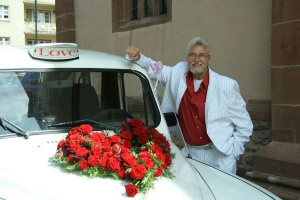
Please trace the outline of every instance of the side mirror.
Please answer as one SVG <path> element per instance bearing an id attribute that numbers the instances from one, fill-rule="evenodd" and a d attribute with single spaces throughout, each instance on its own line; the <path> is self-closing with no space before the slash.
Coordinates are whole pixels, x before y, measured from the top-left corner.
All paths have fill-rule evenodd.
<path id="1" fill-rule="evenodd" d="M 175 115 L 175 113 L 171 112 L 169 113 L 163 113 L 167 123 L 168 127 L 171 127 L 176 125 L 177 123 L 177 119 Z"/>

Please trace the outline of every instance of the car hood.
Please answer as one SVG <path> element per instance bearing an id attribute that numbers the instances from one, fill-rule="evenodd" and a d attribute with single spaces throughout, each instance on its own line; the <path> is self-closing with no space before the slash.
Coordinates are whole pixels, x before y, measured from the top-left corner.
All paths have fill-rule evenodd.
<path id="1" fill-rule="evenodd" d="M 5 138 L 0 139 L 0 157 L 1 161 L 0 168 L 0 199 L 14 200 L 12 199 L 23 200 L 28 199 L 32 200 L 37 199 L 41 199 L 45 200 L 50 199 L 101 199 L 105 198 L 114 199 L 128 199 L 124 187 L 128 182 L 120 180 L 113 180 L 109 178 L 94 178 L 92 179 L 77 172 L 68 172 L 63 169 L 52 161 L 54 155 L 59 141 L 65 137 L 65 134 L 49 134 L 45 135 L 33 135 L 27 140 L 22 137 Z M 177 147 L 170 141 L 172 150 L 176 155 L 171 170 L 175 174 L 175 179 L 159 178 L 154 185 L 154 189 L 149 191 L 145 199 L 203 199 L 208 200 L 213 198 L 212 194 L 194 168 L 190 166 Z M 133 199 L 141 199 L 142 195 L 138 194 Z"/>

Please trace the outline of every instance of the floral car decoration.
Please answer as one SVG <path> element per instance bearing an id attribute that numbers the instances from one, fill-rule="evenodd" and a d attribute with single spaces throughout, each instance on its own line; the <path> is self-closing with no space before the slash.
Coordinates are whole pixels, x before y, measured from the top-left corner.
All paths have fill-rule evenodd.
<path id="1" fill-rule="evenodd" d="M 138 193 L 145 195 L 149 189 L 154 188 L 154 182 L 158 177 L 163 176 L 169 178 L 175 177 L 169 169 L 176 154 L 171 153 L 170 145 L 163 134 L 159 133 L 155 128 L 147 128 L 140 119 L 135 118 L 125 120 L 122 124 L 119 130 L 116 131 L 116 135 L 109 136 L 108 131 L 94 132 L 92 126 L 85 124 L 78 127 L 74 127 L 68 134 L 65 139 L 60 141 L 57 147 L 57 151 L 54 157 L 54 161 L 62 166 L 69 171 L 78 171 L 90 177 L 109 177 L 115 179 L 123 179 L 129 182 L 125 187 L 127 196 L 133 197 Z"/>

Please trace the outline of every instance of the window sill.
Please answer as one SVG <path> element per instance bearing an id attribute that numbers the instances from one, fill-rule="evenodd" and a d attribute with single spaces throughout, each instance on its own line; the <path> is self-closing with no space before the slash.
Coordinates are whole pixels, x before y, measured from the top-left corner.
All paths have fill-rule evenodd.
<path id="1" fill-rule="evenodd" d="M 166 23 L 170 21 L 167 16 L 167 14 L 163 15 L 161 15 L 157 17 L 153 18 L 153 17 L 144 18 L 140 20 L 136 20 L 130 21 L 127 23 L 115 28 L 113 31 L 114 32 L 122 32 L 131 30 L 141 28 L 150 26 L 159 24 Z"/>

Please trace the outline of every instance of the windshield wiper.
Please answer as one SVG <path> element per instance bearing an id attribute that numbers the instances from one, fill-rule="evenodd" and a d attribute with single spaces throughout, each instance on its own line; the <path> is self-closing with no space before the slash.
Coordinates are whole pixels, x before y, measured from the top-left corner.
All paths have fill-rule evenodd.
<path id="1" fill-rule="evenodd" d="M 82 119 L 84 120 L 79 120 L 71 122 L 67 122 L 59 123 L 47 126 L 50 127 L 62 127 L 75 126 L 79 126 L 83 124 L 95 124 L 100 125 L 100 127 L 104 128 L 111 129 L 115 130 L 117 128 L 115 127 L 110 125 L 95 121 L 88 119 Z"/>
<path id="2" fill-rule="evenodd" d="M 23 129 L 15 124 L 0 116 L 0 126 L 2 126 L 4 130 L 8 130 L 13 133 L 16 133 L 13 130 L 3 124 L 3 120 L 4 121 L 9 124 L 15 128 L 19 131 L 20 131 L 19 135 L 20 133 L 23 137 L 24 136 L 25 139 L 28 139 L 29 137 L 29 135 L 26 130 Z"/>

